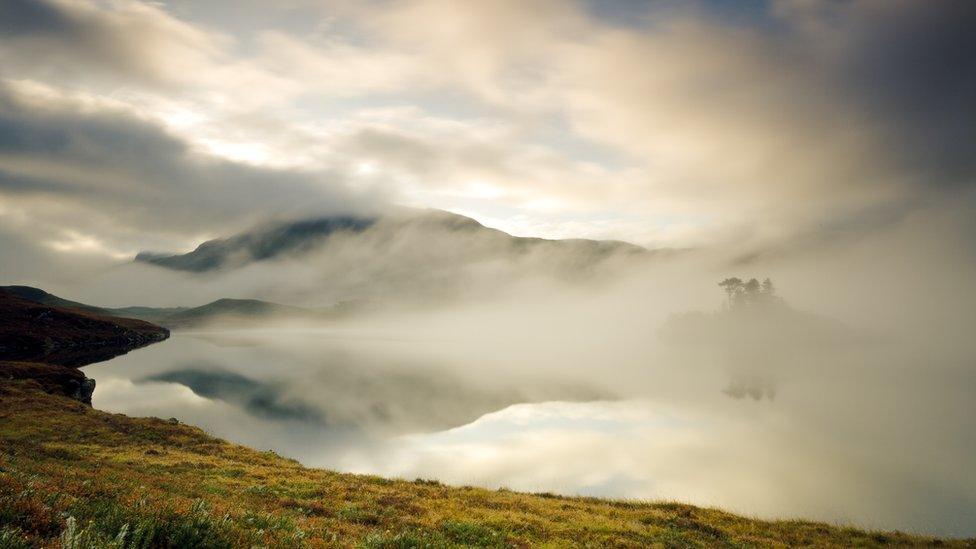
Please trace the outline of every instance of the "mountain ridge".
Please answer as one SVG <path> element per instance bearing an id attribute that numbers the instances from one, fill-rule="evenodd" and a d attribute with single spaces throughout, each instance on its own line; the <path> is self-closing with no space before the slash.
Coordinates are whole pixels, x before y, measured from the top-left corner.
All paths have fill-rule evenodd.
<path id="1" fill-rule="evenodd" d="M 619 253 L 634 255 L 649 253 L 646 248 L 620 240 L 566 239 L 551 239 L 515 236 L 498 229 L 487 227 L 475 219 L 442 210 L 422 210 L 408 214 L 368 217 L 342 215 L 309 218 L 267 224 L 227 237 L 208 240 L 198 245 L 194 250 L 181 254 L 172 254 L 144 251 L 135 256 L 134 261 L 171 269 L 199 273 L 239 267 L 255 262 L 286 256 L 299 256 L 318 248 L 337 235 L 362 236 L 371 231 L 381 234 L 386 239 L 412 231 L 436 232 L 457 237 L 473 236 L 498 242 L 494 253 L 523 254 L 538 248 L 556 248 L 568 252 L 585 253 L 596 259 Z"/>

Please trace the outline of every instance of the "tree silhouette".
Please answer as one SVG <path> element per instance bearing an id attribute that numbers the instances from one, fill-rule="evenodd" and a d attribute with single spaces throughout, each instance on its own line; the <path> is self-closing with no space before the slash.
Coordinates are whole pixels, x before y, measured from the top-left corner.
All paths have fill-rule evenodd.
<path id="1" fill-rule="evenodd" d="M 752 278 L 743 285 L 743 291 L 739 297 L 739 301 L 741 305 L 750 306 L 757 304 L 761 299 L 760 291 L 761 287 L 759 282 L 756 278 Z"/>
<path id="2" fill-rule="evenodd" d="M 730 309 L 733 308 L 737 297 L 743 290 L 743 282 L 740 278 L 732 277 L 719 282 L 718 285 L 724 289 L 728 296 L 728 304 Z"/>
<path id="3" fill-rule="evenodd" d="M 747 294 L 754 295 L 759 293 L 760 289 L 760 282 L 755 278 L 751 278 L 744 286 L 744 290 Z"/>
<path id="4" fill-rule="evenodd" d="M 771 305 L 780 301 L 775 292 L 775 288 L 771 279 L 767 278 L 761 283 L 756 278 L 752 278 L 745 282 L 737 277 L 729 277 L 718 283 L 728 295 L 728 306 L 730 310 L 762 305 Z"/>

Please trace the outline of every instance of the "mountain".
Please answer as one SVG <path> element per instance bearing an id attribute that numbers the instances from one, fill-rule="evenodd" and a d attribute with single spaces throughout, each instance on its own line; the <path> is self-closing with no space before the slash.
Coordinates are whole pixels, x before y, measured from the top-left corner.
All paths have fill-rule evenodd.
<path id="1" fill-rule="evenodd" d="M 177 270 L 200 272 L 243 265 L 250 262 L 268 259 L 287 254 L 301 254 L 338 232 L 358 233 L 364 231 L 375 223 L 376 219 L 347 216 L 335 216 L 271 225 L 228 238 L 206 241 L 189 253 L 178 255 L 171 255 L 142 252 L 136 256 L 135 260 Z"/>
<path id="2" fill-rule="evenodd" d="M 577 239 L 555 240 L 514 236 L 499 230 L 486 227 L 474 219 L 440 210 L 404 211 L 382 217 L 331 216 L 267 225 L 231 237 L 206 241 L 189 253 L 172 255 L 144 252 L 137 255 L 135 261 L 183 271 L 201 272 L 240 267 L 255 262 L 282 257 L 299 257 L 321 248 L 332 239 L 340 236 L 351 237 L 361 246 L 374 248 L 379 252 L 429 243 L 447 255 L 449 260 L 465 262 L 490 258 L 518 258 L 532 252 L 576 257 L 583 265 L 603 260 L 613 255 L 637 255 L 649 252 L 642 247 L 621 241 Z"/>

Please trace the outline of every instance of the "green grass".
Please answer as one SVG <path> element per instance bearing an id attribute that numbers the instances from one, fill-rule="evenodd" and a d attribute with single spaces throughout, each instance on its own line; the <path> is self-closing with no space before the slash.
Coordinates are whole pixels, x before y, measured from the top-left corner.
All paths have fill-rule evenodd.
<path id="1" fill-rule="evenodd" d="M 394 480 L 304 468 L 295 461 L 218 440 L 193 427 L 155 419 L 130 418 L 98 411 L 66 398 L 44 394 L 32 381 L 1 381 L 0 386 L 0 549 L 31 547 L 110 548 L 179 547 L 351 547 L 384 548 L 445 547 L 829 547 L 931 546 L 976 547 L 973 540 L 940 540 L 899 533 L 870 532 L 804 521 L 762 521 L 676 503 L 645 503 L 449 487 L 431 480 Z"/>

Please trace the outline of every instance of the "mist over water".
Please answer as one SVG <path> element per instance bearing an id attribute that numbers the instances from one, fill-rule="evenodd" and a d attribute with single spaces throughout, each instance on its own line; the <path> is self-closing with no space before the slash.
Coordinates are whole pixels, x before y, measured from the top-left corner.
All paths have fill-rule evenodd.
<path id="1" fill-rule="evenodd" d="M 801 517 L 893 529 L 971 536 L 976 485 L 968 473 L 975 449 L 964 414 L 970 410 L 971 380 L 946 375 L 916 375 L 905 358 L 883 350 L 851 362 L 850 351 L 830 350 L 780 364 L 783 373 L 769 379 L 776 396 L 730 395 L 729 386 L 738 378 L 707 358 L 668 369 L 675 357 L 650 357 L 643 368 L 625 365 L 604 374 L 584 374 L 582 369 L 519 370 L 475 356 L 471 361 L 424 341 L 344 336 L 309 332 L 301 334 L 227 333 L 218 338 L 185 336 L 85 369 L 98 383 L 93 402 L 97 408 L 134 415 L 174 417 L 230 440 L 277 452 L 310 465 L 349 471 L 526 490 L 646 499 L 672 499 L 767 517 Z"/>
<path id="2" fill-rule="evenodd" d="M 171 340 L 85 369 L 98 382 L 93 401 L 97 408 L 129 414 L 174 417 L 230 440 L 275 451 L 309 465 L 348 471 L 533 491 L 689 502 L 767 518 L 801 518 L 959 537 L 976 534 L 976 481 L 970 473 L 976 457 L 974 345 L 967 333 L 973 324 L 972 261 L 949 242 L 955 233 L 927 224 L 905 225 L 842 245 L 730 267 L 718 254 L 698 252 L 619 270 L 613 278 L 563 284 L 528 277 L 481 300 L 476 286 L 460 300 L 432 302 L 429 307 L 395 308 L 322 324 L 284 323 L 231 331 L 216 326 L 175 335 Z M 734 274 L 774 278 L 782 305 L 731 310 L 717 281 Z"/>

